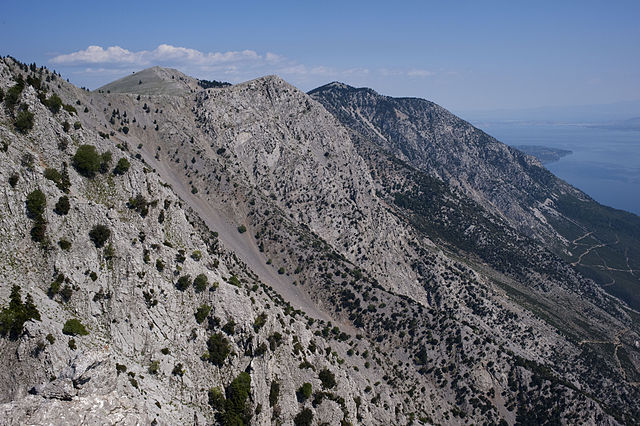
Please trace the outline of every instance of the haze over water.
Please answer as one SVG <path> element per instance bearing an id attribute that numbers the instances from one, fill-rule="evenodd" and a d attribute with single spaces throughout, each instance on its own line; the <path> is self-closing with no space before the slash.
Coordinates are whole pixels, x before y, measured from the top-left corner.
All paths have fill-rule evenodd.
<path id="1" fill-rule="evenodd" d="M 557 176 L 583 191 L 600 203 L 640 215 L 640 131 L 630 130 L 620 130 L 572 125 L 534 124 L 484 122 L 475 125 L 510 146 L 525 145 L 538 145 L 569 150 L 573 153 L 558 160 L 544 165 Z"/>

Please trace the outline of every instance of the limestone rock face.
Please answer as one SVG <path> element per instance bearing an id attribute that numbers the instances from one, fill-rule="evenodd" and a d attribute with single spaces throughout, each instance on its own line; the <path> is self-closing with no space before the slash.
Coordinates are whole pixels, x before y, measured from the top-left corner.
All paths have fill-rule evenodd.
<path id="1" fill-rule="evenodd" d="M 41 317 L 25 321 L 20 331 L 0 336 L 0 419 L 9 424 L 293 424 L 296 416 L 311 412 L 313 424 L 510 423 L 517 421 L 616 424 L 638 419 L 637 371 L 639 330 L 633 312 L 539 242 L 547 238 L 562 240 L 553 226 L 534 215 L 525 202 L 505 211 L 511 200 L 525 194 L 527 185 L 542 185 L 521 174 L 539 164 L 462 125 L 437 106 L 430 106 L 432 129 L 415 119 L 416 109 L 391 108 L 379 117 L 363 104 L 380 101 L 372 94 L 362 93 L 363 107 L 344 101 L 344 116 L 318 95 L 309 96 L 274 75 L 228 87 L 202 88 L 195 79 L 161 67 L 145 70 L 93 92 L 78 89 L 51 72 L 3 58 L 0 62 L 0 87 L 6 93 L 23 79 L 16 108 L 0 107 L 0 306 L 7 309 L 32 299 Z M 523 182 L 488 196 L 489 182 L 499 158 L 508 175 Z M 95 171 L 84 172 L 75 155 L 81 145 L 93 145 L 98 155 Z M 27 198 L 39 189 L 47 201 L 39 217 L 27 212 Z M 33 112 L 33 128 L 23 131 L 14 125 L 20 109 Z M 65 106 L 56 112 L 48 100 L 55 91 Z M 20 286 L 21 303 L 9 303 L 13 285 Z M 67 196 L 68 212 L 56 205 Z M 46 229 L 33 233 L 35 224 L 45 222 Z M 459 148 L 460 159 L 451 150 L 452 139 Z M 452 167 L 464 163 L 467 176 Z M 390 134 L 384 123 L 398 124 Z"/>

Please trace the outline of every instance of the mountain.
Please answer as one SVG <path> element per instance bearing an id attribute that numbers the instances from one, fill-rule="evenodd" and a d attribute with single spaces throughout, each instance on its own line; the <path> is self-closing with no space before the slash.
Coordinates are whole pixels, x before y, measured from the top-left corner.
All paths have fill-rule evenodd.
<path id="1" fill-rule="evenodd" d="M 310 94 L 336 116 L 353 133 L 354 137 L 385 151 L 434 177 L 444 180 L 448 185 L 477 202 L 486 210 L 500 216 L 521 233 L 539 241 L 586 276 L 593 279 L 611 294 L 623 299 L 635 309 L 640 309 L 639 277 L 640 261 L 640 218 L 633 214 L 600 205 L 585 194 L 554 176 L 537 161 L 517 150 L 505 145 L 435 104 L 421 99 L 403 98 L 392 98 L 380 95 L 370 89 L 357 89 L 337 82 L 313 90 Z"/>
<path id="2" fill-rule="evenodd" d="M 637 389 L 640 333 L 637 312 L 586 276 L 586 253 L 572 266 L 570 248 L 600 237 L 598 229 L 570 244 L 559 225 L 580 219 L 561 215 L 560 196 L 591 206 L 589 198 L 552 176 L 536 160 L 502 144 L 434 104 L 421 100 L 398 100 L 335 83 L 306 94 L 274 75 L 235 85 L 205 84 L 162 67 L 145 70 L 93 92 L 78 89 L 47 69 L 5 58 L 0 61 L 0 84 L 5 98 L 0 113 L 2 208 L 0 348 L 6 367 L 0 374 L 0 417 L 10 424 L 41 423 L 60 418 L 69 423 L 374 424 L 564 423 L 633 424 L 640 418 Z M 623 225 L 635 217 L 595 205 L 592 215 L 619 214 Z M 627 233 L 619 238 L 631 247 L 635 237 Z"/>

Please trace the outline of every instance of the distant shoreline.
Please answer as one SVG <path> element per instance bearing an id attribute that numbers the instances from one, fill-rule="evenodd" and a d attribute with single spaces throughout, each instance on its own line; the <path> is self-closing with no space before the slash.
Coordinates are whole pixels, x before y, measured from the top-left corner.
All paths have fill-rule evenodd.
<path id="1" fill-rule="evenodd" d="M 553 148 L 544 146 L 536 145 L 517 145 L 513 147 L 529 155 L 536 157 L 541 163 L 545 164 L 557 161 L 564 157 L 573 153 L 572 151 L 558 148 Z"/>

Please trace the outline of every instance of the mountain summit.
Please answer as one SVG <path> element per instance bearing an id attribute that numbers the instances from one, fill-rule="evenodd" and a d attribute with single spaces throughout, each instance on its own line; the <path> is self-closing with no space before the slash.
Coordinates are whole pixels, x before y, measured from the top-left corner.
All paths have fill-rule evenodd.
<path id="1" fill-rule="evenodd" d="M 0 351 L 5 367 L 0 372 L 0 417 L 7 424 L 43 424 L 58 418 L 70 423 L 238 424 L 637 424 L 640 420 L 640 325 L 635 307 L 638 284 L 638 217 L 601 206 L 548 172 L 537 160 L 508 147 L 435 104 L 422 99 L 385 97 L 372 90 L 331 83 L 307 94 L 273 75 L 234 85 L 193 79 L 173 70 L 153 67 L 90 92 L 77 88 L 49 70 L 3 57 L 0 61 L 0 158 L 0 183 L 4 197 L 0 209 Z"/>

